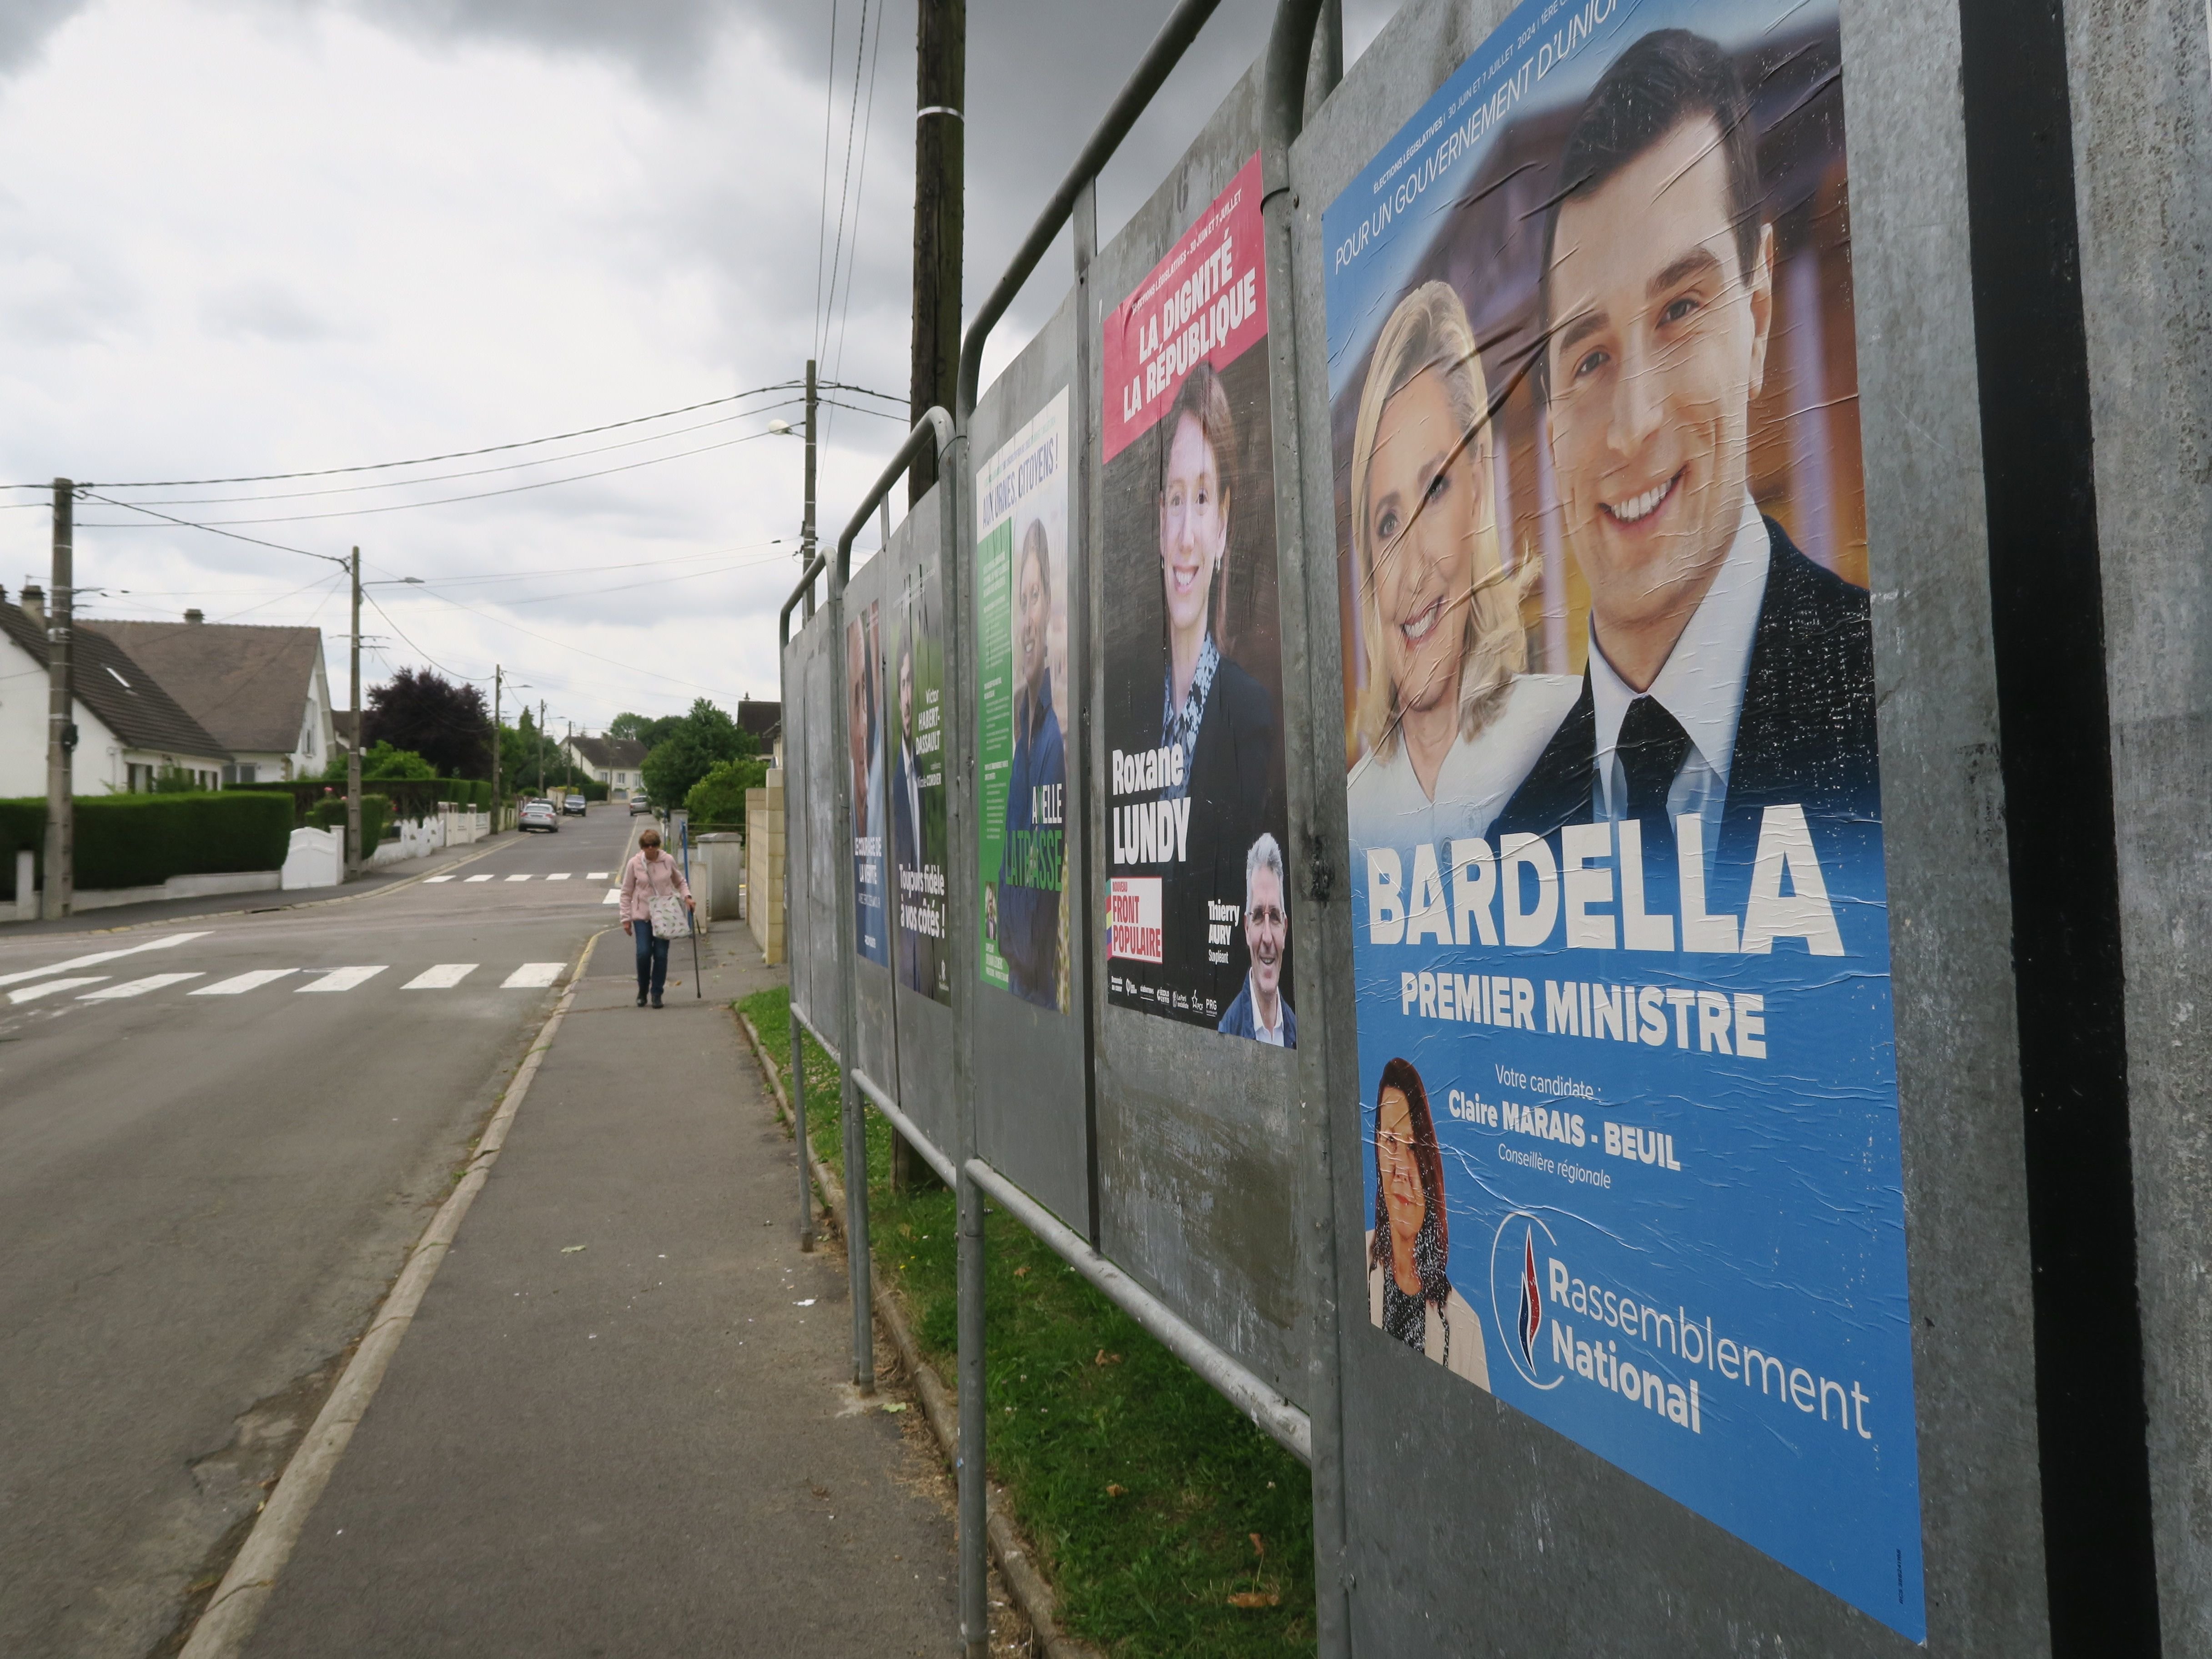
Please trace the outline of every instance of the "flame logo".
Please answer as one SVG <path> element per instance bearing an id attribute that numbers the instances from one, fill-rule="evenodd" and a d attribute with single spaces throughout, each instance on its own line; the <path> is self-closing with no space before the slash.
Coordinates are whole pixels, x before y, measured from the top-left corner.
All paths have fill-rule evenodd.
<path id="1" fill-rule="evenodd" d="M 1533 1229 L 1524 1231 L 1524 1262 L 1521 1286 L 1521 1297 L 1518 1334 L 1524 1358 L 1533 1369 L 1536 1339 L 1543 1322 L 1540 1292 L 1533 1248 Z"/>

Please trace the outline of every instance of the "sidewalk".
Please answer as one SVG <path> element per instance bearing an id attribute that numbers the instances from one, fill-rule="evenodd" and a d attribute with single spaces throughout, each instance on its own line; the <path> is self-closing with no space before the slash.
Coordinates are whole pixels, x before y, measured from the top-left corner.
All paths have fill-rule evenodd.
<path id="1" fill-rule="evenodd" d="M 705 942 L 704 1000 L 694 998 L 690 945 L 676 943 L 665 1010 L 636 1010 L 630 942 L 615 927 L 598 940 L 580 991 L 516 1117 L 507 1143 L 282 1576 L 246 1651 L 252 1656 L 942 1654 L 957 1644 L 957 1565 L 941 1476 L 895 1417 L 849 1394 L 850 1317 L 842 1258 L 832 1247 L 803 1256 L 796 1247 L 797 1169 L 727 1004 L 773 980 L 746 931 L 732 927 Z"/>

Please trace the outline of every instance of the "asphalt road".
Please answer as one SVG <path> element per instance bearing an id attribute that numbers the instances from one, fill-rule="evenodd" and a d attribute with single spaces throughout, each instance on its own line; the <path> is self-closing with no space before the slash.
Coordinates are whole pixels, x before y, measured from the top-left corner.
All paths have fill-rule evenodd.
<path id="1" fill-rule="evenodd" d="M 625 811 L 601 807 L 552 836 L 511 836 L 425 862 L 434 879 L 297 909 L 155 922 L 116 933 L 0 936 L 0 1654 L 143 1656 L 160 1649 L 246 1528 L 552 1004 L 587 937 L 615 921 L 608 896 L 633 824 Z M 88 954 L 132 953 L 64 968 Z"/>

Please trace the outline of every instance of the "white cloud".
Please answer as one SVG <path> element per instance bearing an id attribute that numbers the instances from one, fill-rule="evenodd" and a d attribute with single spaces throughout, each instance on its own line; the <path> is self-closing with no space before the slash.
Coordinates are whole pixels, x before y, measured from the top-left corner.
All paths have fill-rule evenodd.
<path id="1" fill-rule="evenodd" d="M 602 422 L 797 377 L 815 334 L 827 9 L 668 0 L 516 6 L 467 0 L 52 0 L 0 8 L 0 481 L 189 478 L 293 471 L 463 449 Z M 359 542 L 374 575 L 428 577 L 431 587 L 373 589 L 371 675 L 423 659 L 472 677 L 502 661 L 577 723 L 600 726 L 617 710 L 777 695 L 773 615 L 794 575 L 801 447 L 766 437 L 586 481 L 404 512 L 235 526 L 240 533 L 334 555 Z M 1017 5 L 970 5 L 968 295 L 980 297 L 1168 8 Z M 91 611 L 319 623 L 343 684 L 343 596 L 309 560 L 175 527 L 118 528 L 132 515 L 87 501 L 77 540 L 80 580 L 108 590 Z M 914 74 L 912 0 L 884 11 L 841 368 L 845 379 L 902 394 L 906 385 Z M 246 521 L 505 489 L 762 433 L 766 408 L 698 431 L 573 460 L 389 490 L 377 476 L 132 494 L 179 515 Z M 1109 235 L 1261 46 L 1270 7 L 1230 4 L 1101 192 Z M 833 530 L 903 424 L 837 413 L 823 466 L 823 524 Z M 0 494 L 0 580 L 44 580 L 48 533 L 42 501 Z M 1065 254 L 1047 264 L 992 355 L 1002 362 L 1065 290 Z M 857 8 L 845 0 L 837 51 L 833 209 Z M 635 437 L 617 431 L 545 451 L 571 455 Z M 496 454 L 424 471 L 473 471 L 522 459 Z M 256 502 L 235 498 L 306 489 L 352 491 Z"/>

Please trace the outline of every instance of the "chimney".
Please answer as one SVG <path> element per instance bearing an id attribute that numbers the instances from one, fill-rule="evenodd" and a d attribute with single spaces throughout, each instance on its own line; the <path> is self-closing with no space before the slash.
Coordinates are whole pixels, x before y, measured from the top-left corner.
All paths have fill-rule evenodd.
<path id="1" fill-rule="evenodd" d="M 199 624 L 204 622 L 204 611 L 199 609 L 194 608 L 186 610 L 184 613 L 184 621 L 189 624 Z"/>
<path id="2" fill-rule="evenodd" d="M 42 588 L 35 584 L 27 584 L 21 591 L 21 607 L 25 615 L 42 629 L 46 625 L 43 603 L 44 596 Z"/>

